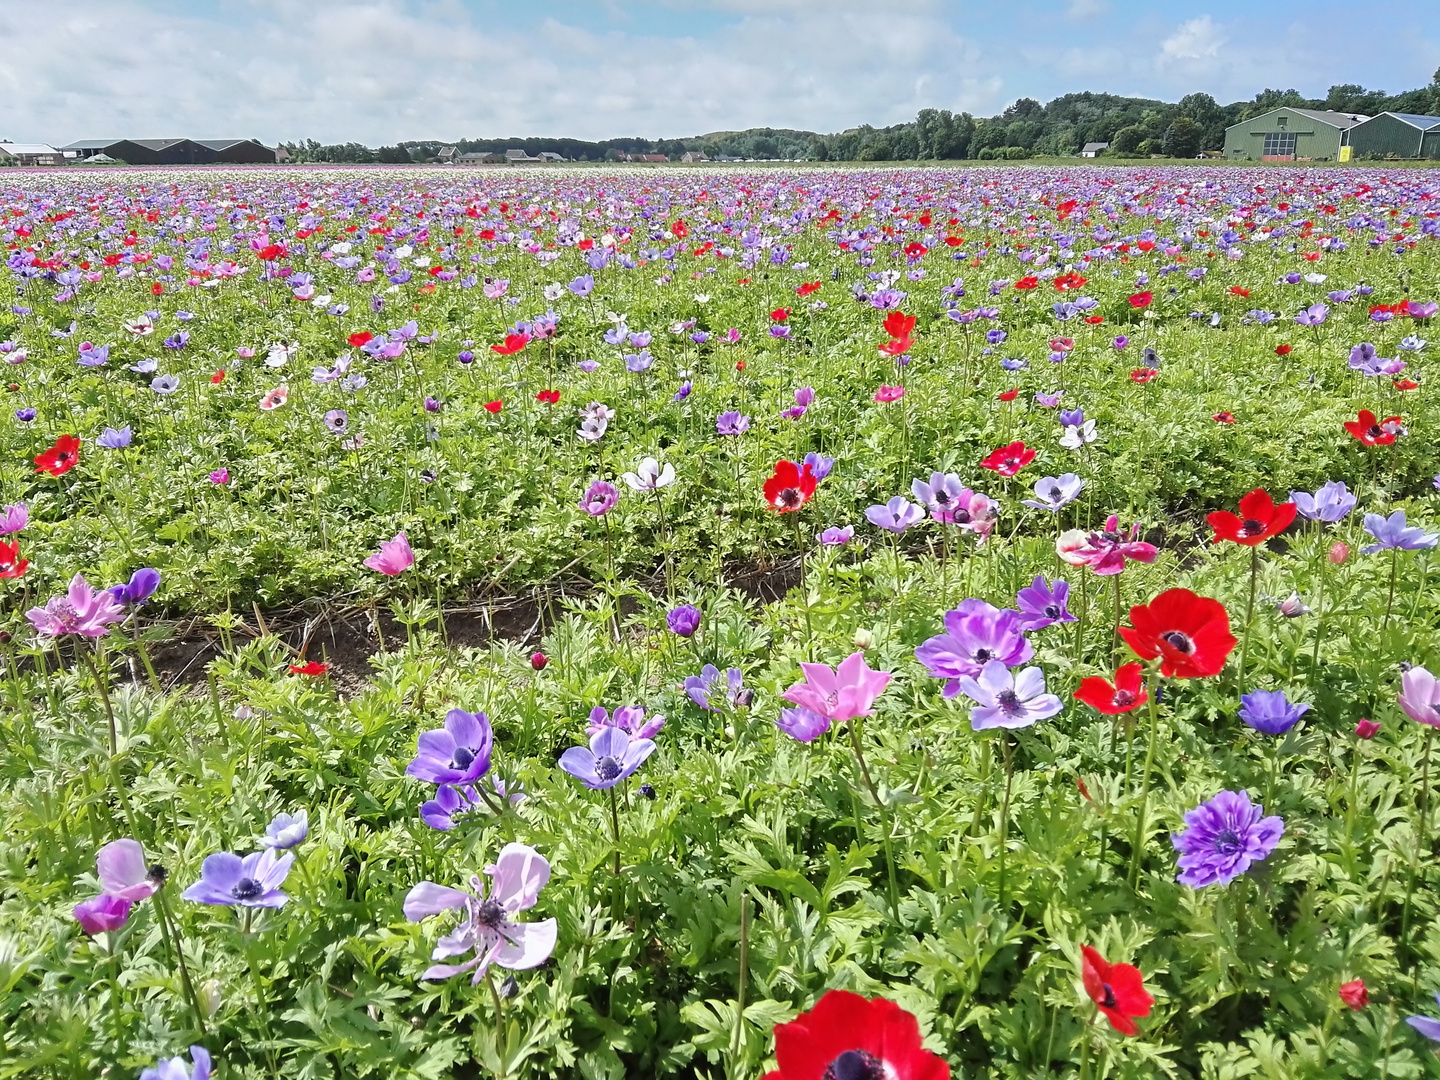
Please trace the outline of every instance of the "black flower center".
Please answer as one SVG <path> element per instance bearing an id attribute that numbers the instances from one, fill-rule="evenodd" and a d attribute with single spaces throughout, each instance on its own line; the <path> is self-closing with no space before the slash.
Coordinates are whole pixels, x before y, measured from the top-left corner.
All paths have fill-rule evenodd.
<path id="1" fill-rule="evenodd" d="M 778 505 L 787 508 L 794 508 L 802 505 L 803 500 L 800 491 L 795 488 L 785 488 L 778 493 L 777 500 Z"/>
<path id="2" fill-rule="evenodd" d="M 997 704 L 1006 714 L 1017 715 L 1023 712 L 1024 705 L 1014 690 L 1008 689 L 997 694 Z"/>
<path id="3" fill-rule="evenodd" d="M 959 509 L 954 512 L 952 520 L 956 523 L 961 524 L 968 524 L 973 520 L 968 510 Z"/>
<path id="4" fill-rule="evenodd" d="M 497 929 L 505 922 L 505 913 L 500 903 L 493 899 L 487 899 L 478 906 L 475 917 L 476 922 L 493 930 Z"/>
<path id="5" fill-rule="evenodd" d="M 1112 705 L 1117 708 L 1124 708 L 1133 705 L 1136 699 L 1136 695 L 1128 690 L 1116 690 L 1112 696 Z"/>
<path id="6" fill-rule="evenodd" d="M 622 773 L 622 767 L 619 761 L 610 756 L 602 756 L 596 763 L 596 772 L 600 779 L 607 782 L 615 779 Z"/>
<path id="7" fill-rule="evenodd" d="M 1236 831 L 1227 828 L 1219 833 L 1215 838 L 1214 845 L 1216 852 L 1222 855 L 1232 855 L 1239 851 L 1242 845 Z"/>
<path id="8" fill-rule="evenodd" d="M 942 490 L 933 491 L 933 500 L 939 506 L 943 507 L 949 504 L 951 500 L 950 496 Z"/>
<path id="9" fill-rule="evenodd" d="M 886 1074 L 884 1063 L 864 1050 L 849 1050 L 842 1053 L 829 1064 L 820 1080 L 885 1080 Z"/>
<path id="10" fill-rule="evenodd" d="M 1366 437 L 1372 439 L 1378 439 L 1383 433 L 1382 428 L 1378 425 L 1374 425 L 1366 430 Z"/>
<path id="11" fill-rule="evenodd" d="M 1109 1008 L 1117 1008 L 1117 1000 L 1112 986 L 1104 982 L 1103 987 L 1104 995 L 1099 1004 L 1104 1007 Z"/>
<path id="12" fill-rule="evenodd" d="M 1160 638 L 1178 652 L 1188 654 L 1194 651 L 1194 644 L 1191 638 L 1181 631 L 1171 631 L 1161 634 Z"/>
<path id="13" fill-rule="evenodd" d="M 1245 536 L 1255 536 L 1264 532 L 1266 527 L 1263 523 L 1254 519 L 1245 519 L 1242 524 L 1241 533 Z"/>
<path id="14" fill-rule="evenodd" d="M 237 900 L 242 901 L 253 900 L 259 897 L 263 891 L 261 884 L 253 878 L 244 877 L 231 888 L 231 895 Z"/>
<path id="15" fill-rule="evenodd" d="M 168 871 L 163 865 L 155 864 L 148 868 L 148 880 L 158 887 L 164 885 L 168 877 Z"/>
<path id="16" fill-rule="evenodd" d="M 1061 615 L 1061 607 L 1057 604 L 1053 603 L 1043 607 L 1043 613 L 1047 618 L 1054 619 L 1058 619 Z"/>
<path id="17" fill-rule="evenodd" d="M 462 746 L 457 746 L 453 752 L 452 757 L 452 767 L 458 770 L 467 770 L 473 762 L 476 756 L 468 747 Z"/>
<path id="18" fill-rule="evenodd" d="M 978 648 L 974 654 L 974 659 L 977 664 L 984 664 L 995 656 L 991 650 L 984 648 Z"/>

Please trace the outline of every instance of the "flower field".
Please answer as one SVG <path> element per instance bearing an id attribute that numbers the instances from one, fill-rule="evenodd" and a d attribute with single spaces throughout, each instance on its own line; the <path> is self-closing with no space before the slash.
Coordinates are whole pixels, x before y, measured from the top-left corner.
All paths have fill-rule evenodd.
<path id="1" fill-rule="evenodd" d="M 0 747 L 0 1077 L 680 1077 L 800 1079 L 1440 1077 L 1440 931 L 1436 927 L 1440 625 L 1440 419 L 1430 371 L 1440 338 L 1440 172 L 1415 170 L 1190 168 L 840 171 L 280 170 L 28 173 L 0 176 L 8 292 L 0 332 L 9 403 L 0 421 L 3 743 Z"/>

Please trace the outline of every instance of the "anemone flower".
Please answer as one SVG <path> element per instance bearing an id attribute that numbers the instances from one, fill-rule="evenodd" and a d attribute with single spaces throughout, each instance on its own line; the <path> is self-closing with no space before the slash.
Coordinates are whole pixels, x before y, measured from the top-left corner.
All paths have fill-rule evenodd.
<path id="1" fill-rule="evenodd" d="M 924 1049 L 916 1017 L 885 998 L 867 999 L 850 991 L 829 990 L 810 1011 L 775 1027 L 775 1054 L 778 1067 L 762 1080 L 950 1080 L 950 1067 L 943 1058 Z"/>
<path id="2" fill-rule="evenodd" d="M 142 1070 L 138 1080 L 210 1080 L 212 1068 L 212 1060 L 208 1051 L 203 1046 L 191 1045 L 190 1050 L 192 1066 L 187 1066 L 184 1058 L 177 1056 L 167 1059 L 160 1059 L 156 1066 Z"/>
<path id="3" fill-rule="evenodd" d="M 1241 696 L 1241 706 L 1238 716 L 1248 726 L 1261 733 L 1274 736 L 1283 735 L 1291 729 L 1312 706 L 1302 703 L 1292 704 L 1282 691 L 1254 690 Z"/>
<path id="4" fill-rule="evenodd" d="M 783 699 L 807 709 L 834 723 L 871 715 L 875 702 L 891 681 L 892 674 L 869 669 L 862 650 L 849 655 L 835 670 L 824 664 L 802 663 L 801 668 L 806 680 L 792 686 L 781 695 Z"/>
<path id="5" fill-rule="evenodd" d="M 1077 499 L 1085 482 L 1075 473 L 1065 473 L 1057 477 L 1044 477 L 1037 481 L 1033 488 L 1036 498 L 1023 500 L 1021 505 L 1030 508 L 1055 512 Z"/>
<path id="6" fill-rule="evenodd" d="M 363 565 L 367 568 L 388 576 L 399 576 L 415 562 L 406 532 L 402 530 L 389 541 L 382 541 L 378 552 L 363 560 Z"/>
<path id="7" fill-rule="evenodd" d="M 878 504 L 868 507 L 865 512 L 866 517 L 873 525 L 898 535 L 925 518 L 925 510 L 901 496 L 895 496 L 883 505 Z"/>
<path id="8" fill-rule="evenodd" d="M 1181 588 L 1163 591 L 1148 605 L 1137 605 L 1130 609 L 1131 626 L 1121 626 L 1117 630 L 1134 652 L 1144 660 L 1162 659 L 1161 676 L 1168 678 L 1199 678 L 1219 674 L 1237 642 L 1230 630 L 1228 613 L 1222 603 Z"/>
<path id="9" fill-rule="evenodd" d="M 458 927 L 438 940 L 431 959 L 438 960 L 473 954 L 462 964 L 435 964 L 422 973 L 421 980 L 443 979 L 473 970 L 472 985 L 478 985 L 492 963 L 513 970 L 528 970 L 543 964 L 554 950 L 559 929 L 554 917 L 532 923 L 516 922 L 514 916 L 535 906 L 540 891 L 550 879 L 550 863 L 529 846 L 511 842 L 502 849 L 495 863 L 483 869 L 491 880 L 488 896 L 483 879 L 478 875 L 471 876 L 469 893 L 423 880 L 408 892 L 402 907 L 408 921 L 417 922 L 449 910 L 463 910 L 464 916 Z"/>
<path id="10" fill-rule="evenodd" d="M 1198 888 L 1214 884 L 1226 884 L 1247 871 L 1254 862 L 1262 861 L 1273 851 L 1284 833 L 1283 820 L 1277 816 L 1263 817 L 1263 807 L 1252 805 L 1246 792 L 1225 790 L 1185 815 L 1186 830 L 1171 837 L 1179 858 L 1178 883 Z"/>
<path id="11" fill-rule="evenodd" d="M 66 593 L 50 599 L 44 608 L 32 608 L 25 614 L 39 634 L 48 637 L 58 637 L 69 633 L 91 638 L 101 638 L 107 633 L 110 625 L 121 621 L 125 615 L 124 610 L 108 590 L 94 590 L 78 572 L 72 579 Z"/>
<path id="12" fill-rule="evenodd" d="M 406 768 L 406 774 L 429 783 L 452 785 L 470 783 L 482 777 L 490 768 L 493 745 L 493 730 L 485 712 L 469 713 L 460 709 L 452 709 L 447 714 L 443 727 L 420 733 L 417 744 L 417 755 Z"/>
<path id="13" fill-rule="evenodd" d="M 1030 667 L 1013 674 L 1004 661 L 995 659 L 985 663 L 977 677 L 966 675 L 958 679 L 959 691 L 976 703 L 970 714 L 973 731 L 980 731 L 995 728 L 1015 729 L 1027 727 L 1059 713 L 1064 707 L 1060 698 L 1046 691 L 1043 672 L 1037 667 Z"/>
<path id="14" fill-rule="evenodd" d="M 1082 946 L 1082 979 L 1087 995 L 1105 1016 L 1114 1030 L 1128 1036 L 1139 1033 L 1132 1018 L 1149 1016 L 1155 999 L 1143 988 L 1143 976 L 1135 966 L 1122 963 L 1109 964 L 1092 946 Z"/>
<path id="15" fill-rule="evenodd" d="M 243 857 L 227 852 L 218 852 L 207 857 L 202 864 L 201 879 L 181 894 L 183 899 L 212 905 L 279 908 L 288 902 L 288 897 L 280 888 L 287 876 L 294 859 L 293 852 L 277 857 L 275 849 L 267 846 L 260 852 Z"/>
<path id="16" fill-rule="evenodd" d="M 655 492 L 675 482 L 676 474 L 672 465 L 667 463 L 662 467 L 654 457 L 646 457 L 640 463 L 635 472 L 627 472 L 622 475 L 622 480 L 635 491 Z"/>
<path id="17" fill-rule="evenodd" d="M 609 789 L 629 778 L 657 748 L 651 739 L 634 739 L 621 727 L 607 725 L 591 737 L 589 747 L 570 747 L 561 756 L 559 762 L 561 768 L 593 790 Z"/>
<path id="18" fill-rule="evenodd" d="M 942 695 L 951 699 L 961 692 L 960 678 L 979 675 L 988 661 L 997 660 L 1008 666 L 1023 664 L 1032 658 L 1033 648 L 1025 637 L 1020 612 L 1009 609 L 998 609 L 983 600 L 971 598 L 944 615 L 945 632 L 928 639 L 914 650 L 916 659 L 925 666 L 932 677 L 947 679 Z"/>

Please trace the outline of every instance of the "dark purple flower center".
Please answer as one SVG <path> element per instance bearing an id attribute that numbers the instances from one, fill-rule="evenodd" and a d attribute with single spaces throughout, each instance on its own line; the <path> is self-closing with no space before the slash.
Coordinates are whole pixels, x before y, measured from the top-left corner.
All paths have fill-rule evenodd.
<path id="1" fill-rule="evenodd" d="M 948 493 L 942 490 L 935 490 L 932 494 L 933 501 L 940 507 L 945 507 L 951 502 L 951 498 Z"/>
<path id="2" fill-rule="evenodd" d="M 777 504 L 785 508 L 790 509 L 799 507 L 803 502 L 803 498 L 801 492 L 797 489 L 792 487 L 783 489 L 777 494 Z"/>
<path id="3" fill-rule="evenodd" d="M 1112 697 L 1112 705 L 1117 708 L 1124 708 L 1133 705 L 1136 699 L 1136 695 L 1130 691 L 1124 690 L 1116 690 Z"/>
<path id="4" fill-rule="evenodd" d="M 1103 1007 L 1112 1009 L 1117 1007 L 1117 1000 L 1112 986 L 1107 983 L 1102 984 L 1104 995 L 1099 1004 Z"/>
<path id="5" fill-rule="evenodd" d="M 164 885 L 168 877 L 168 871 L 163 865 L 157 864 L 152 864 L 148 870 L 148 880 L 159 887 Z"/>
<path id="6" fill-rule="evenodd" d="M 1261 522 L 1254 519 L 1247 519 L 1242 522 L 1241 534 L 1248 537 L 1262 534 L 1265 530 L 1266 526 Z"/>
<path id="7" fill-rule="evenodd" d="M 982 665 L 994 658 L 994 654 L 990 649 L 984 648 L 979 648 L 975 650 L 974 657 L 975 662 Z"/>
<path id="8" fill-rule="evenodd" d="M 1010 715 L 1018 715 L 1024 711 L 1024 706 L 1016 692 L 1012 688 L 999 692 L 996 699 L 997 704 L 1004 712 Z"/>
<path id="9" fill-rule="evenodd" d="M 967 510 L 962 509 L 958 509 L 953 512 L 952 520 L 958 524 L 969 524 L 972 520 L 971 513 Z"/>
<path id="10" fill-rule="evenodd" d="M 475 759 L 475 753 L 465 746 L 458 746 L 453 750 L 451 764 L 453 768 L 462 771 L 467 770 Z"/>
<path id="11" fill-rule="evenodd" d="M 1379 438 L 1383 433 L 1382 428 L 1378 425 L 1374 425 L 1366 430 L 1366 436 L 1371 439 Z"/>
<path id="12" fill-rule="evenodd" d="M 1181 631 L 1171 631 L 1161 634 L 1160 638 L 1178 652 L 1188 654 L 1194 651 L 1194 644 L 1191 638 Z"/>
<path id="13" fill-rule="evenodd" d="M 240 901 L 254 900 L 262 894 L 263 889 L 260 883 L 251 877 L 243 877 L 232 887 L 231 892 L 232 897 Z"/>
<path id="14" fill-rule="evenodd" d="M 475 921 L 481 925 L 496 931 L 505 922 L 505 912 L 500 903 L 492 898 L 482 901 L 476 910 Z"/>
<path id="15" fill-rule="evenodd" d="M 842 1053 L 829 1064 L 820 1080 L 886 1080 L 886 1070 L 883 1062 L 864 1050 L 849 1050 Z"/>
<path id="16" fill-rule="evenodd" d="M 615 780 L 623 771 L 620 762 L 610 756 L 603 756 L 597 760 L 595 767 L 597 776 L 603 781 L 609 782 Z"/>
<path id="17" fill-rule="evenodd" d="M 1062 611 L 1061 606 L 1055 603 L 1051 603 L 1043 608 L 1043 613 L 1047 618 L 1054 619 L 1060 618 Z"/>
<path id="18" fill-rule="evenodd" d="M 1223 830 L 1215 837 L 1214 848 L 1217 853 L 1226 856 L 1233 855 L 1240 851 L 1242 845 L 1240 839 L 1235 831 L 1227 828 Z"/>

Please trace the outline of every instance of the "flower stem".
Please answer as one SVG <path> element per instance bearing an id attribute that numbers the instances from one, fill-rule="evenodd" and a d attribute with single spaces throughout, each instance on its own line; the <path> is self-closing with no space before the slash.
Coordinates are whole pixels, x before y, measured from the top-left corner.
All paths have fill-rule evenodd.
<path id="1" fill-rule="evenodd" d="M 1259 566 L 1259 545 L 1251 547 L 1251 558 L 1248 600 L 1239 661 L 1239 683 L 1242 693 L 1246 686 L 1246 664 L 1256 595 Z"/>
<path id="2" fill-rule="evenodd" d="M 1159 719 L 1158 696 L 1161 681 L 1158 675 L 1151 678 L 1149 701 L 1150 727 L 1147 752 L 1141 778 L 1141 800 L 1133 843 L 1129 879 L 1130 886 L 1133 890 L 1138 883 L 1139 870 L 1143 852 L 1142 846 L 1147 823 L 1149 784 L 1158 738 Z"/>
<path id="3" fill-rule="evenodd" d="M 1401 935 L 1402 942 L 1406 939 L 1410 914 L 1410 905 L 1420 860 L 1421 845 L 1427 843 L 1429 781 L 1431 750 L 1435 731 L 1435 727 L 1427 726 L 1422 759 L 1422 775 L 1420 797 L 1419 822 L 1403 908 Z"/>
<path id="4" fill-rule="evenodd" d="M 1382 621 L 1382 631 L 1387 627 L 1392 610 L 1397 576 L 1399 548 L 1391 548 L 1392 559 L 1389 578 L 1389 584 L 1386 608 L 1384 617 Z"/>
<path id="5" fill-rule="evenodd" d="M 495 1013 L 496 1047 L 500 1065 L 500 1080 L 509 1076 L 508 1047 L 508 1037 L 505 1021 L 505 1012 L 503 1001 L 494 985 L 493 970 L 487 967 L 486 972 L 486 983 L 490 993 Z"/>
<path id="6" fill-rule="evenodd" d="M 1000 824 L 999 861 L 999 887 L 998 891 L 1000 907 L 1005 908 L 1007 901 L 1006 883 L 1008 836 L 1008 830 L 1013 774 L 1013 757 L 1014 749 L 1012 737 L 1008 731 L 1002 730 L 1001 735 L 1006 777 Z"/>
<path id="7" fill-rule="evenodd" d="M 865 784 L 877 807 L 881 811 L 883 830 L 882 839 L 887 868 L 889 896 L 893 915 L 898 923 L 899 918 L 898 905 L 898 890 L 891 837 L 888 811 L 873 781 L 862 751 L 856 718 L 847 722 L 852 748 Z"/>
<path id="8" fill-rule="evenodd" d="M 796 542 L 800 557 L 800 579 L 799 583 L 807 633 L 807 639 L 814 640 L 806 576 L 806 547 L 802 538 L 798 513 L 791 515 Z"/>
<path id="9" fill-rule="evenodd" d="M 116 722 L 106 683 L 101 677 L 97 666 L 82 644 L 77 643 L 76 651 L 92 676 L 92 680 L 101 699 L 107 718 L 109 733 L 109 752 L 112 759 L 118 754 L 118 740 Z M 97 654 L 99 649 L 98 641 L 95 647 Z"/>
<path id="10" fill-rule="evenodd" d="M 1122 653 L 1122 639 L 1119 631 L 1122 621 L 1121 574 L 1117 573 L 1113 577 L 1114 619 L 1113 642 L 1113 648 L 1117 666 Z"/>
<path id="11" fill-rule="evenodd" d="M 192 1010 L 199 1033 L 203 1037 L 206 1033 L 203 1013 L 183 955 L 183 943 L 177 927 L 171 917 L 164 899 L 163 888 L 153 893 L 152 897 L 163 932 L 168 938 L 174 952 L 184 994 Z"/>
<path id="12" fill-rule="evenodd" d="M 1324 606 L 1328 558 L 1322 539 L 1321 544 L 1321 555 L 1317 586 L 1317 596 L 1315 610 L 1316 619 L 1315 634 L 1312 650 L 1312 672 L 1318 672 L 1318 657 L 1322 641 L 1325 611 Z"/>

